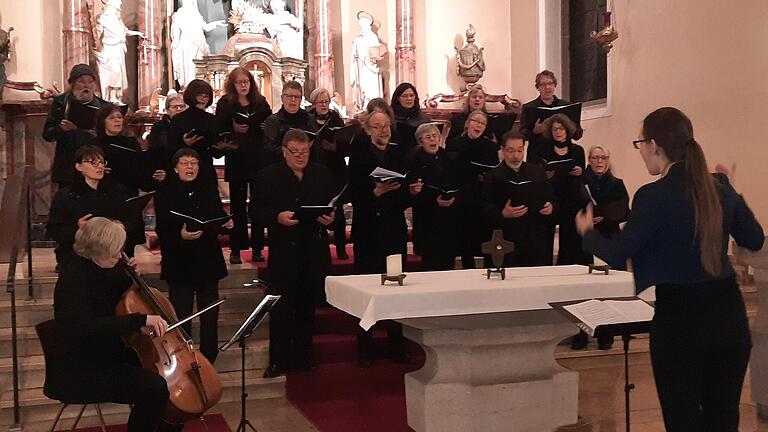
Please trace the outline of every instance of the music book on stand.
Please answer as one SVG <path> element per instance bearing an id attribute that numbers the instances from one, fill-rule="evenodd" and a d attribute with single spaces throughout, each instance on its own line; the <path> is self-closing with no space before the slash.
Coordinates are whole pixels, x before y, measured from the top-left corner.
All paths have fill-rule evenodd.
<path id="1" fill-rule="evenodd" d="M 266 295 L 258 305 L 254 309 L 245 321 L 241 324 L 240 328 L 236 331 L 228 341 L 220 347 L 220 351 L 224 351 L 237 342 L 242 338 L 247 338 L 273 308 L 276 303 L 281 297 L 280 295 Z"/>
<path id="2" fill-rule="evenodd" d="M 552 307 L 573 322 L 581 329 L 591 336 L 595 337 L 616 336 L 643 333 L 647 333 L 650 329 L 650 323 L 653 318 L 655 309 L 645 301 L 637 297 L 624 297 L 622 298 L 598 299 L 590 299 L 562 302 L 549 303 Z"/>

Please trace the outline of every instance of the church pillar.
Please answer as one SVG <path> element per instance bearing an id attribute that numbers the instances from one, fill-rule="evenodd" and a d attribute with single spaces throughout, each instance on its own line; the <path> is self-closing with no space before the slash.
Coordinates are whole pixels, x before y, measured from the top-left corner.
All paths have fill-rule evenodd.
<path id="1" fill-rule="evenodd" d="M 334 68 L 333 51 L 332 34 L 330 28 L 330 10 L 329 6 L 330 0 L 315 0 L 315 14 L 314 18 L 316 26 L 314 64 L 316 72 L 316 82 L 315 88 L 324 88 L 330 92 L 330 96 L 333 97 L 334 87 Z"/>
<path id="2" fill-rule="evenodd" d="M 397 41 L 395 54 L 396 68 L 396 78 L 397 84 L 404 82 L 409 82 L 415 84 L 415 74 L 416 70 L 413 19 L 413 4 L 412 0 L 397 0 L 396 7 L 396 17 L 397 21 L 396 34 Z"/>
<path id="3" fill-rule="evenodd" d="M 77 64 L 90 64 L 90 53 L 91 25 L 86 0 L 63 0 L 63 26 L 62 24 L 63 42 L 63 56 L 64 80 L 66 80 L 72 67 Z"/>
<path id="4" fill-rule="evenodd" d="M 751 333 L 753 346 L 750 361 L 750 386 L 752 399 L 756 404 L 759 417 L 768 420 L 768 247 L 764 247 L 760 252 L 751 252 L 737 246 L 734 250 L 736 258 L 743 263 L 753 267 L 755 284 L 757 289 L 758 303 L 757 315 L 751 322 Z"/>
<path id="5" fill-rule="evenodd" d="M 166 16 L 164 0 L 140 0 L 138 28 L 147 38 L 140 41 L 138 47 L 138 101 L 139 109 L 149 110 L 150 100 L 153 91 L 157 88 L 161 88 L 163 79 L 161 51 L 163 24 Z"/>

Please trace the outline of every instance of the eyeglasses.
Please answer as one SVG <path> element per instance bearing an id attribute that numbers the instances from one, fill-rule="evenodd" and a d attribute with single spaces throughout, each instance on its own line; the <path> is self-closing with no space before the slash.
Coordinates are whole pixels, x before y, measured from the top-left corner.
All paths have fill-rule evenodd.
<path id="1" fill-rule="evenodd" d="M 600 155 L 596 156 L 590 156 L 589 159 L 591 160 L 604 161 L 609 159 L 609 156 L 605 155 Z"/>
<path id="2" fill-rule="evenodd" d="M 386 124 L 384 125 L 377 126 L 371 125 L 373 126 L 368 126 L 368 128 L 378 133 L 380 133 L 384 131 L 389 131 L 391 127 L 391 125 L 390 124 Z"/>
<path id="3" fill-rule="evenodd" d="M 80 163 L 87 163 L 94 167 L 103 166 L 107 166 L 107 162 L 104 160 L 98 159 L 100 160 L 84 160 Z"/>
<path id="4" fill-rule="evenodd" d="M 302 157 L 307 155 L 311 152 L 307 151 L 300 151 L 294 150 L 288 147 L 284 147 L 292 156 L 297 157 Z"/>
<path id="5" fill-rule="evenodd" d="M 250 81 L 248 80 L 237 80 L 239 81 L 235 81 L 234 84 L 240 86 L 244 86 L 250 84 Z"/>
<path id="6" fill-rule="evenodd" d="M 487 121 L 475 119 L 470 119 L 469 122 L 475 123 L 483 125 L 486 125 L 487 123 Z"/>
<path id="7" fill-rule="evenodd" d="M 432 133 L 428 134 L 424 134 L 420 137 L 420 141 L 423 141 L 427 139 L 438 139 L 440 138 L 440 134 L 435 133 Z"/>
<path id="8" fill-rule="evenodd" d="M 632 143 L 635 149 L 640 149 L 639 144 L 642 143 L 650 141 L 649 139 L 641 139 L 639 140 L 633 140 Z"/>
<path id="9" fill-rule="evenodd" d="M 299 100 L 303 97 L 300 95 L 282 94 L 282 96 L 289 100 Z"/>
<path id="10" fill-rule="evenodd" d="M 186 166 L 197 166 L 199 165 L 199 161 L 197 160 L 181 160 L 177 162 L 177 165 Z"/>
<path id="11" fill-rule="evenodd" d="M 318 100 L 314 102 L 316 103 L 314 104 L 319 105 L 326 105 L 330 103 L 330 100 Z"/>

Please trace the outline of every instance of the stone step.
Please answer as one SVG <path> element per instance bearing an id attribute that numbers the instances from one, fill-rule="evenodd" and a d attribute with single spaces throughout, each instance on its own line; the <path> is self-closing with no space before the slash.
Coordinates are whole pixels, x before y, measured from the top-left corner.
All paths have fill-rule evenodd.
<path id="1" fill-rule="evenodd" d="M 43 387 L 45 379 L 45 363 L 43 355 L 33 355 L 19 358 L 19 389 L 25 389 Z M 246 370 L 262 370 L 268 366 L 268 341 L 260 339 L 249 339 L 246 344 L 245 358 L 246 362 Z M 215 364 L 216 369 L 221 373 L 240 371 L 242 361 L 240 348 L 236 345 L 225 351 L 220 353 Z M 12 357 L 0 358 L 0 393 L 12 389 Z"/>
<path id="2" fill-rule="evenodd" d="M 22 389 L 19 395 L 22 423 L 27 431 L 26 425 L 41 422 L 47 422 L 49 429 L 52 422 L 61 406 L 59 402 L 47 398 L 43 393 L 41 388 Z M 267 399 L 285 396 L 285 377 L 267 378 L 262 378 L 263 368 L 246 371 L 246 390 L 249 400 L 258 399 Z M 223 390 L 219 403 L 239 401 L 241 396 L 241 382 L 240 371 L 219 373 Z M 104 403 L 101 407 L 108 424 L 125 423 L 129 412 L 128 407 L 123 405 Z M 13 419 L 13 395 L 11 390 L 3 392 L 0 402 L 0 427 L 11 424 Z M 89 407 L 85 412 L 81 421 L 81 425 L 97 424 L 92 421 L 97 419 L 95 409 Z M 65 410 L 63 417 L 66 425 L 70 425 L 80 408 L 72 407 Z"/>

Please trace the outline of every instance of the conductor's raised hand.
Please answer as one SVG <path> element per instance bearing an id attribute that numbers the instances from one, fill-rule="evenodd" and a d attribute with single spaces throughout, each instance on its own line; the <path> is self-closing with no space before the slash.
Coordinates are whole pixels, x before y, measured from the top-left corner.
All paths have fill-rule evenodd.
<path id="1" fill-rule="evenodd" d="M 317 221 L 321 224 L 325 226 L 332 224 L 335 219 L 335 212 L 331 212 L 331 213 L 325 215 L 321 215 L 317 217 Z"/>
<path id="2" fill-rule="evenodd" d="M 162 337 L 166 332 L 168 327 L 168 323 L 161 317 L 157 315 L 146 315 L 146 321 L 145 326 L 141 327 L 142 333 L 149 335 L 153 337 Z"/>
<path id="3" fill-rule="evenodd" d="M 280 225 L 287 226 L 292 226 L 296 225 L 300 222 L 292 217 L 294 217 L 294 212 L 288 210 L 280 212 L 277 216 L 277 221 Z"/>
<path id="4" fill-rule="evenodd" d="M 551 215 L 553 211 L 553 207 L 552 203 L 548 201 L 542 207 L 539 211 L 540 214 L 545 215 Z"/>
<path id="5" fill-rule="evenodd" d="M 517 206 L 512 206 L 511 200 L 507 200 L 507 201 L 502 211 L 502 216 L 505 218 L 515 218 L 524 216 L 528 210 L 527 206 L 523 205 Z"/>
<path id="6" fill-rule="evenodd" d="M 578 212 L 575 218 L 575 223 L 577 232 L 582 236 L 588 232 L 594 229 L 594 222 L 593 205 L 589 204 L 586 208 Z"/>
<path id="7" fill-rule="evenodd" d="M 198 231 L 193 231 L 191 232 L 187 230 L 187 226 L 188 225 L 184 224 L 181 229 L 181 235 L 182 239 L 187 240 L 195 240 L 201 237 L 203 233 L 202 229 Z"/>
<path id="8" fill-rule="evenodd" d="M 194 145 L 204 139 L 204 137 L 200 135 L 190 135 L 189 132 L 183 135 L 183 140 L 184 144 L 188 147 L 190 147 Z"/>

